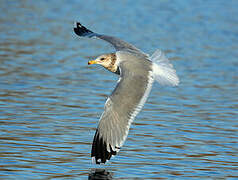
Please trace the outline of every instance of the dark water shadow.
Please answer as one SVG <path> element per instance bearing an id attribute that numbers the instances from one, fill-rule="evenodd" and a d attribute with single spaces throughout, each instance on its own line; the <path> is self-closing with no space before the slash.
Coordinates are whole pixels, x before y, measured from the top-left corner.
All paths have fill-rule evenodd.
<path id="1" fill-rule="evenodd" d="M 91 169 L 89 173 L 88 179 L 91 180 L 111 180 L 113 179 L 112 174 L 112 173 L 105 169 Z"/>

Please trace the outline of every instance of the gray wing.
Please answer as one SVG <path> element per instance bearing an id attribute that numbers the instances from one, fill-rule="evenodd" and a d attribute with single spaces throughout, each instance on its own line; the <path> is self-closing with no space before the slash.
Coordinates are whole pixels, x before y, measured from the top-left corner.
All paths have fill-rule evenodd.
<path id="1" fill-rule="evenodd" d="M 143 58 L 139 58 L 132 55 L 126 55 L 120 52 L 120 58 L 129 58 L 130 61 L 121 62 L 120 66 L 121 76 L 118 83 L 116 87 L 112 93 L 107 100 L 105 106 L 105 110 L 100 119 L 98 127 L 95 134 L 93 142 L 91 155 L 93 159 L 97 164 L 104 163 L 111 158 L 111 156 L 116 154 L 120 149 L 126 139 L 131 124 L 133 120 L 138 113 L 141 109 L 145 102 L 151 89 L 153 81 L 151 70 L 151 63 Z"/>
<path id="2" fill-rule="evenodd" d="M 78 22 L 77 21 L 76 26 L 74 29 L 74 32 L 79 36 L 92 38 L 90 37 L 96 37 L 100 39 L 104 40 L 108 42 L 112 45 L 113 45 L 116 50 L 119 51 L 126 51 L 131 53 L 135 53 L 143 56 L 148 57 L 148 55 L 141 51 L 139 49 L 132 45 L 118 38 L 105 35 L 98 34 L 94 32 L 93 32 L 82 25 Z"/>

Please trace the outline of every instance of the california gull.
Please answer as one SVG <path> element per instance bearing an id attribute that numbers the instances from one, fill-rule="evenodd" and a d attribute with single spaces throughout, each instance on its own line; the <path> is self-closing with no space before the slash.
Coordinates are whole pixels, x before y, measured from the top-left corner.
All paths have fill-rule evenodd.
<path id="1" fill-rule="evenodd" d="M 104 111 L 101 116 L 99 122 L 93 141 L 91 153 L 92 160 L 97 164 L 104 163 L 112 157 L 112 156 L 117 154 L 125 141 L 127 137 L 131 123 L 142 108 L 150 92 L 154 80 L 163 85 L 177 86 L 179 83 L 179 79 L 173 66 L 161 51 L 157 50 L 150 56 L 132 45 L 120 39 L 113 37 L 96 33 L 83 26 L 78 22 L 73 31 L 79 36 L 88 37 L 90 38 L 95 37 L 108 42 L 116 49 L 116 52 L 102 55 L 97 58 L 88 62 L 88 64 L 99 64 L 101 65 L 110 71 L 120 76 L 116 87 L 108 98 L 104 107 Z"/>

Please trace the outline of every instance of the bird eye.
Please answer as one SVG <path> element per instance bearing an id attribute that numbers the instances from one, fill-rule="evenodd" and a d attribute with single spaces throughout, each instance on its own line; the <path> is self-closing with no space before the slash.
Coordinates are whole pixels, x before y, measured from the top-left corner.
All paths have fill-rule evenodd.
<path id="1" fill-rule="evenodd" d="M 101 58 L 100 60 L 105 60 L 105 58 Z"/>

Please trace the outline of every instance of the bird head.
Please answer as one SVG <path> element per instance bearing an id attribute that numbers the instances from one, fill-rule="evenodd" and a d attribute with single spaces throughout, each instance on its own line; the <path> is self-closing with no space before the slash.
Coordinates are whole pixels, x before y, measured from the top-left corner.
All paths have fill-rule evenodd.
<path id="1" fill-rule="evenodd" d="M 94 60 L 92 60 L 88 61 L 88 65 L 94 64 L 98 64 L 101 65 L 110 71 L 115 73 L 117 69 L 116 61 L 116 57 L 115 53 L 111 53 L 109 54 L 105 54 L 101 55 Z"/>

